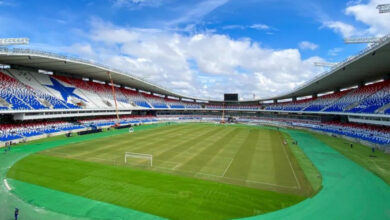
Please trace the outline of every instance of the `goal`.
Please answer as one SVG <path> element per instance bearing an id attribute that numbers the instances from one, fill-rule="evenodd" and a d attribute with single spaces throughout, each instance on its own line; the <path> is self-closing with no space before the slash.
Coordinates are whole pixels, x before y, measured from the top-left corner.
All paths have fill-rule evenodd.
<path id="1" fill-rule="evenodd" d="M 127 162 L 129 157 L 130 158 L 146 159 L 150 161 L 150 163 L 149 163 L 152 168 L 153 162 L 153 155 L 149 154 L 136 153 L 132 152 L 125 152 L 124 160 L 126 164 Z"/>

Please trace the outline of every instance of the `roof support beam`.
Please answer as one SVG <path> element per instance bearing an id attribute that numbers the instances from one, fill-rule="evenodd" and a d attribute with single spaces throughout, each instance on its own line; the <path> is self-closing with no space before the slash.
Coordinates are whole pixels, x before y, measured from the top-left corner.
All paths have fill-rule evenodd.
<path id="1" fill-rule="evenodd" d="M 390 13 L 390 4 L 381 4 L 377 6 L 377 8 L 379 11 L 379 13 Z"/>
<path id="2" fill-rule="evenodd" d="M 374 37 L 361 37 L 359 38 L 345 38 L 344 41 L 345 44 L 353 44 L 370 43 L 376 43 L 380 41 L 381 39 L 382 38 Z"/>
<path id="3" fill-rule="evenodd" d="M 22 45 L 29 44 L 29 38 L 0 38 L 0 46 L 4 46 L 17 45 Z"/>

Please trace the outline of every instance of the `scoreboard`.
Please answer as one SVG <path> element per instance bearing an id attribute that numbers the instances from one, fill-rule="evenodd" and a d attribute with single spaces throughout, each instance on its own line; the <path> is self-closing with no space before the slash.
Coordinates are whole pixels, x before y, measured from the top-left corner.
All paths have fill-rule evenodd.
<path id="1" fill-rule="evenodd" d="M 234 94 L 230 93 L 228 94 L 224 94 L 224 101 L 237 102 L 238 100 L 238 94 L 236 93 Z"/>

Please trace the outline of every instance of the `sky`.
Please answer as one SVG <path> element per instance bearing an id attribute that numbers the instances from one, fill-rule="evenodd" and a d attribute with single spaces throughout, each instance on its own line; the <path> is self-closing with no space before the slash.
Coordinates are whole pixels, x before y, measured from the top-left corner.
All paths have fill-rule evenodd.
<path id="1" fill-rule="evenodd" d="M 313 62 L 340 62 L 364 49 L 368 45 L 360 44 L 344 44 L 342 39 L 350 37 L 372 36 L 379 37 L 390 33 L 390 13 L 379 15 L 376 5 L 390 2 L 386 0 L 293 0 L 123 0 L 69 0 L 65 1 L 21 0 L 0 0 L 0 38 L 17 37 L 30 37 L 30 44 L 22 47 L 37 49 L 90 60 L 124 71 L 183 95 L 202 98 L 222 99 L 224 93 L 238 93 L 241 100 L 265 98 L 286 93 L 328 70 L 324 67 L 316 67 Z"/>

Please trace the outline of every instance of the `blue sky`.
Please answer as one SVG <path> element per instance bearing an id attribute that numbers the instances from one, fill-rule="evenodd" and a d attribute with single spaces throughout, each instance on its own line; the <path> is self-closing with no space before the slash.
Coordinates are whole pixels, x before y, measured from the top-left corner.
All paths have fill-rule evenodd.
<path id="1" fill-rule="evenodd" d="M 28 47 L 89 59 L 127 71 L 183 94 L 206 98 L 222 98 L 223 92 L 239 92 L 242 98 L 247 99 L 271 96 L 291 90 L 324 71 L 325 69 L 312 66 L 315 61 L 339 62 L 363 49 L 366 45 L 344 45 L 343 37 L 368 36 L 381 36 L 390 32 L 390 14 L 378 14 L 374 6 L 387 1 L 375 0 L 357 1 L 327 0 L 296 1 L 278 0 L 103 0 L 98 1 L 82 0 L 75 1 L 11 0 L 0 0 L 0 37 L 29 37 L 31 43 Z"/>

